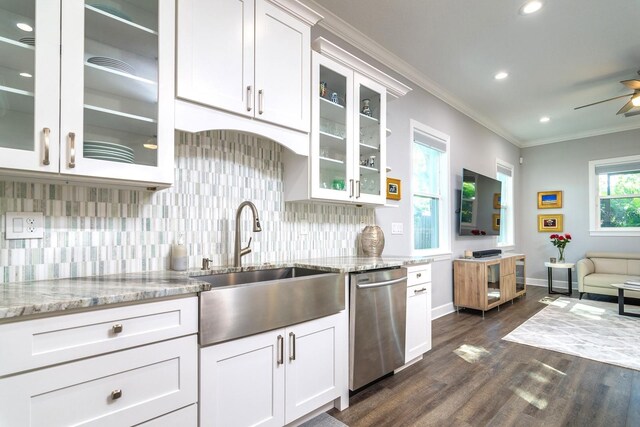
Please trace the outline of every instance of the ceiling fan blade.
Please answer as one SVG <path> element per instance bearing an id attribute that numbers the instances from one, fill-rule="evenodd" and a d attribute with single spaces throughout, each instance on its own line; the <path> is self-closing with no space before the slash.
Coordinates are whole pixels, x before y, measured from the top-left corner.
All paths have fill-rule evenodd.
<path id="1" fill-rule="evenodd" d="M 638 115 L 640 115 L 640 110 L 637 111 L 630 112 L 624 113 L 625 117 L 630 117 Z"/>
<path id="2" fill-rule="evenodd" d="M 630 99 L 616 114 L 621 114 L 626 113 L 635 107 Z"/>
<path id="3" fill-rule="evenodd" d="M 640 80 L 626 80 L 619 83 L 621 83 L 630 89 L 632 89 L 636 90 L 640 89 Z"/>
<path id="4" fill-rule="evenodd" d="M 632 94 L 622 95 L 611 98 L 604 100 L 588 104 L 573 108 L 575 110 L 591 106 L 606 102 L 617 99 L 625 97 L 628 97 L 633 95 L 633 92 Z"/>

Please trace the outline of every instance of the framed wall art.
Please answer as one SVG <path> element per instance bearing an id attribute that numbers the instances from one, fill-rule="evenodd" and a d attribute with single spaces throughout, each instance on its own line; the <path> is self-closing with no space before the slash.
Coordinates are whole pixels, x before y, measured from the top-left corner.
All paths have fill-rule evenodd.
<path id="1" fill-rule="evenodd" d="M 538 192 L 538 209 L 543 209 L 562 208 L 562 191 L 554 191 Z"/>
<path id="2" fill-rule="evenodd" d="M 563 232 L 563 214 L 552 214 L 550 215 L 538 215 L 538 232 Z"/>
<path id="3" fill-rule="evenodd" d="M 500 230 L 500 214 L 493 214 L 492 217 L 492 226 L 493 230 Z"/>
<path id="4" fill-rule="evenodd" d="M 501 209 L 501 193 L 494 193 L 493 198 L 493 208 L 496 209 Z"/>
<path id="5" fill-rule="evenodd" d="M 401 179 L 387 178 L 387 185 L 386 198 L 393 200 L 401 200 Z"/>

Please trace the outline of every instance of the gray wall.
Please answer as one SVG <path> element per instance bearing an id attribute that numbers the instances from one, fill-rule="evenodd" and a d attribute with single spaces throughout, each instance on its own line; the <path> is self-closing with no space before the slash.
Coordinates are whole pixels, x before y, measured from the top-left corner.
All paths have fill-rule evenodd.
<path id="1" fill-rule="evenodd" d="M 564 233 L 571 233 L 572 239 L 565 251 L 566 262 L 574 262 L 583 257 L 586 251 L 616 251 L 623 252 L 640 251 L 640 237 L 593 237 L 589 236 L 588 197 L 588 162 L 592 160 L 611 158 L 640 154 L 640 129 L 521 149 L 523 158 L 521 195 L 520 200 L 522 214 L 516 223 L 522 238 L 522 250 L 527 256 L 527 276 L 546 283 L 546 270 L 543 264 L 550 257 L 557 257 L 558 250 L 550 243 L 548 232 L 542 233 L 537 231 L 537 214 L 560 213 L 564 215 Z M 537 209 L 537 191 L 563 190 L 563 207 L 559 209 Z"/>

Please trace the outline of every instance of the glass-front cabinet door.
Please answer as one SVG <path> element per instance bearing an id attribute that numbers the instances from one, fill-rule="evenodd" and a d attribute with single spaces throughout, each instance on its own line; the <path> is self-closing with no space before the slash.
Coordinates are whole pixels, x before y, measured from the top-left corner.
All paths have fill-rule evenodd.
<path id="1" fill-rule="evenodd" d="M 122 0 L 98 1 L 64 0 L 62 11 L 62 44 L 61 173 L 142 181 L 162 181 L 161 173 L 163 154 L 171 152 L 170 160 L 173 161 L 173 125 L 171 101 L 163 103 L 165 110 L 161 109 L 161 97 L 173 97 L 173 41 L 175 4 L 171 1 L 147 0 L 130 1 Z"/>
<path id="2" fill-rule="evenodd" d="M 311 158 L 311 191 L 312 197 L 317 198 L 336 200 L 352 200 L 355 190 L 355 183 L 353 179 L 353 127 L 352 100 L 353 92 L 352 87 L 353 72 L 347 68 L 313 52 L 312 104 L 313 103 Z"/>
<path id="3" fill-rule="evenodd" d="M 0 0 L 0 168 L 28 170 L 58 171 L 59 70 L 60 62 L 60 3 L 55 1 L 17 0 Z"/>
<path id="4" fill-rule="evenodd" d="M 355 98 L 358 102 L 357 107 L 355 126 L 358 132 L 354 146 L 355 154 L 358 164 L 355 178 L 356 182 L 355 202 L 384 204 L 386 196 L 385 187 L 386 163 L 386 91 L 384 87 L 355 73 L 354 79 L 355 91 Z"/>

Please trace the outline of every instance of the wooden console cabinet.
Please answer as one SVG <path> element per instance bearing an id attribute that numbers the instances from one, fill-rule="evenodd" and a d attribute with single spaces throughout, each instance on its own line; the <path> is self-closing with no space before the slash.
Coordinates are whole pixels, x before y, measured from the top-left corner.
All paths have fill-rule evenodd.
<path id="1" fill-rule="evenodd" d="M 454 261 L 454 304 L 458 307 L 465 307 L 485 311 L 491 309 L 526 293 L 525 272 L 525 256 L 520 254 L 503 254 L 502 256 L 483 259 L 458 259 Z"/>

